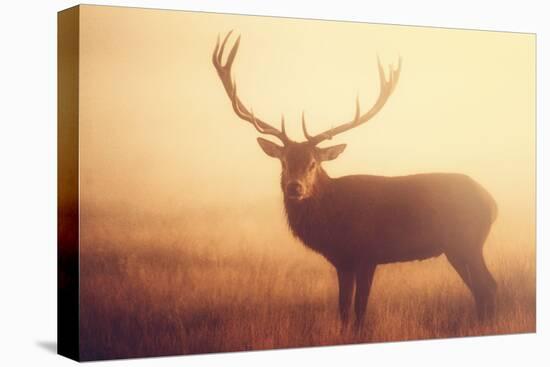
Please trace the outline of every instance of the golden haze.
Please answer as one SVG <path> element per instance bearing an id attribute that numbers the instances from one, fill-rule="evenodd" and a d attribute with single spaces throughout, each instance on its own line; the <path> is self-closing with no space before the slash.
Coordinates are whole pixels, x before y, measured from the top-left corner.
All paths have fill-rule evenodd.
<path id="1" fill-rule="evenodd" d="M 232 29 L 243 38 L 234 68 L 240 96 L 261 117 L 278 125 L 282 113 L 286 115 L 288 132 L 295 140 L 303 140 L 298 118 L 304 109 L 310 130 L 316 132 L 353 117 L 355 97 L 359 94 L 363 110 L 369 108 L 378 94 L 377 54 L 384 64 L 396 63 L 400 54 L 403 59 L 403 70 L 396 91 L 382 111 L 366 125 L 338 137 L 333 143 L 347 142 L 348 148 L 339 159 L 325 165 L 332 176 L 361 173 L 395 175 L 440 171 L 467 173 L 481 183 L 496 197 L 505 219 L 507 212 L 532 212 L 534 204 L 535 150 L 535 80 L 534 57 L 535 39 L 532 35 L 273 18 L 102 7 L 85 7 L 82 13 L 80 127 L 82 201 L 98 203 L 126 202 L 163 211 L 172 210 L 174 205 L 199 200 L 197 206 L 223 204 L 230 206 L 278 199 L 278 163 L 263 156 L 255 140 L 257 131 L 234 115 L 209 58 L 218 36 Z"/>
<path id="2" fill-rule="evenodd" d="M 83 6 L 81 16 L 80 116 L 81 280 L 83 354 L 89 358 L 215 351 L 533 331 L 535 312 L 535 35 L 167 11 Z M 290 137 L 302 141 L 299 119 L 303 109 L 312 134 L 353 117 L 355 97 L 359 94 L 363 111 L 370 107 L 378 94 L 377 54 L 386 65 L 403 58 L 401 78 L 394 93 L 380 113 L 367 124 L 337 137 L 331 144 L 348 143 L 347 149 L 338 159 L 324 165 L 332 177 L 350 174 L 402 175 L 423 172 L 461 172 L 471 176 L 489 190 L 499 204 L 499 217 L 486 246 L 487 260 L 499 283 L 499 318 L 492 324 L 476 325 L 473 303 L 463 284 L 444 259 L 382 267 L 376 279 L 366 320 L 373 329 L 360 337 L 338 333 L 335 299 L 336 279 L 329 265 L 292 238 L 285 226 L 279 184 L 280 164 L 262 153 L 255 140 L 258 134 L 249 124 L 236 118 L 210 60 L 217 36 L 232 29 L 243 38 L 233 69 L 241 97 L 260 117 L 277 125 L 284 112 Z"/>

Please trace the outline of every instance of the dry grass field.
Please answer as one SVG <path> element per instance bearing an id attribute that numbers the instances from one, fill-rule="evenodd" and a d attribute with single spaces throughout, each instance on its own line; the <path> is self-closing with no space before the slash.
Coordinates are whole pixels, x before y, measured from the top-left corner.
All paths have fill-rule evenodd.
<path id="1" fill-rule="evenodd" d="M 531 332 L 535 331 L 535 247 L 533 234 L 528 231 L 511 240 L 504 225 L 494 229 L 485 248 L 488 265 L 498 282 L 497 316 L 481 324 L 477 320 L 472 296 L 444 257 L 424 261 L 380 266 L 377 271 L 368 307 L 366 325 L 360 333 L 340 329 L 337 310 L 337 286 L 335 272 L 323 258 L 304 247 L 289 235 L 282 220 L 272 223 L 273 211 L 248 208 L 230 215 L 222 210 L 203 211 L 179 216 L 166 216 L 143 212 L 123 215 L 115 213 L 85 212 L 82 218 L 81 273 L 81 349 L 83 360 L 250 350 L 466 336 Z"/>

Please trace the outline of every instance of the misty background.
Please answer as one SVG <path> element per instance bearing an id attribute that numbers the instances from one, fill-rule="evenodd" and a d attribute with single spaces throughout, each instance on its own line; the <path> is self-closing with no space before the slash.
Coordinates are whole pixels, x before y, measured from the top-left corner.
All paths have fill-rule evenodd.
<path id="1" fill-rule="evenodd" d="M 84 218 L 130 217 L 143 215 L 192 217 L 196 231 L 202 222 L 205 234 L 216 237 L 216 223 L 223 222 L 238 232 L 248 225 L 261 235 L 266 227 L 281 233 L 285 232 L 279 183 L 280 163 L 264 155 L 258 147 L 255 128 L 236 117 L 210 59 L 218 36 L 234 29 L 230 44 L 240 33 L 242 40 L 233 68 L 240 97 L 259 117 L 278 126 L 282 112 L 285 116 L 288 135 L 301 141 L 300 113 L 305 110 L 309 130 L 313 134 L 353 118 L 357 93 L 364 112 L 371 107 L 379 93 L 376 59 L 378 55 L 383 65 L 396 64 L 400 55 L 403 59 L 401 79 L 385 107 L 369 122 L 323 145 L 347 143 L 347 149 L 336 161 L 325 163 L 325 170 L 334 177 L 350 174 L 402 175 L 426 172 L 461 172 L 469 175 L 486 187 L 500 205 L 497 227 L 506 237 L 534 247 L 535 181 L 535 35 L 521 34 L 215 14 L 84 6 L 81 14 L 80 103 L 80 185 L 81 213 Z M 132 229 L 118 227 L 118 232 Z"/>

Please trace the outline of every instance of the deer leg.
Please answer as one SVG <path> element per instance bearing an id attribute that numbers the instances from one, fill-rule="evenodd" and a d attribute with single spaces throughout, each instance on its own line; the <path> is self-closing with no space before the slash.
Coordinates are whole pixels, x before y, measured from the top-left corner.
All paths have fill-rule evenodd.
<path id="1" fill-rule="evenodd" d="M 493 317 L 495 312 L 496 300 L 496 292 L 497 286 L 495 281 L 488 269 L 482 254 L 482 252 L 475 260 L 475 268 L 479 278 L 479 294 L 476 300 L 477 306 L 478 317 L 482 320 Z"/>
<path id="2" fill-rule="evenodd" d="M 376 267 L 376 264 L 364 264 L 361 266 L 359 266 L 356 272 L 356 280 L 357 284 L 356 288 L 355 305 L 355 310 L 356 316 L 355 325 L 356 329 L 360 329 L 362 327 L 366 313 L 367 305 L 370 292 L 373 280 Z"/>
<path id="3" fill-rule="evenodd" d="M 496 283 L 486 266 L 481 249 L 467 258 L 466 260 L 464 256 L 459 256 L 446 254 L 449 261 L 473 294 L 476 304 L 478 319 L 483 320 L 493 315 L 495 307 Z"/>
<path id="4" fill-rule="evenodd" d="M 349 312 L 351 304 L 353 294 L 354 282 L 354 274 L 351 270 L 337 269 L 338 280 L 339 286 L 339 308 L 340 318 L 343 324 L 346 325 L 349 323 Z"/>

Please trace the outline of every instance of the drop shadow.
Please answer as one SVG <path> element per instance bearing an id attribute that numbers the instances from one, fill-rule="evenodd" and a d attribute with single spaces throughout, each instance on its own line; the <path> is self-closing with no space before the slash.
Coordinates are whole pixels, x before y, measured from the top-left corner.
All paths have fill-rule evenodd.
<path id="1" fill-rule="evenodd" d="M 38 346 L 51 353 L 57 354 L 57 342 L 55 341 L 37 341 L 36 343 Z"/>

